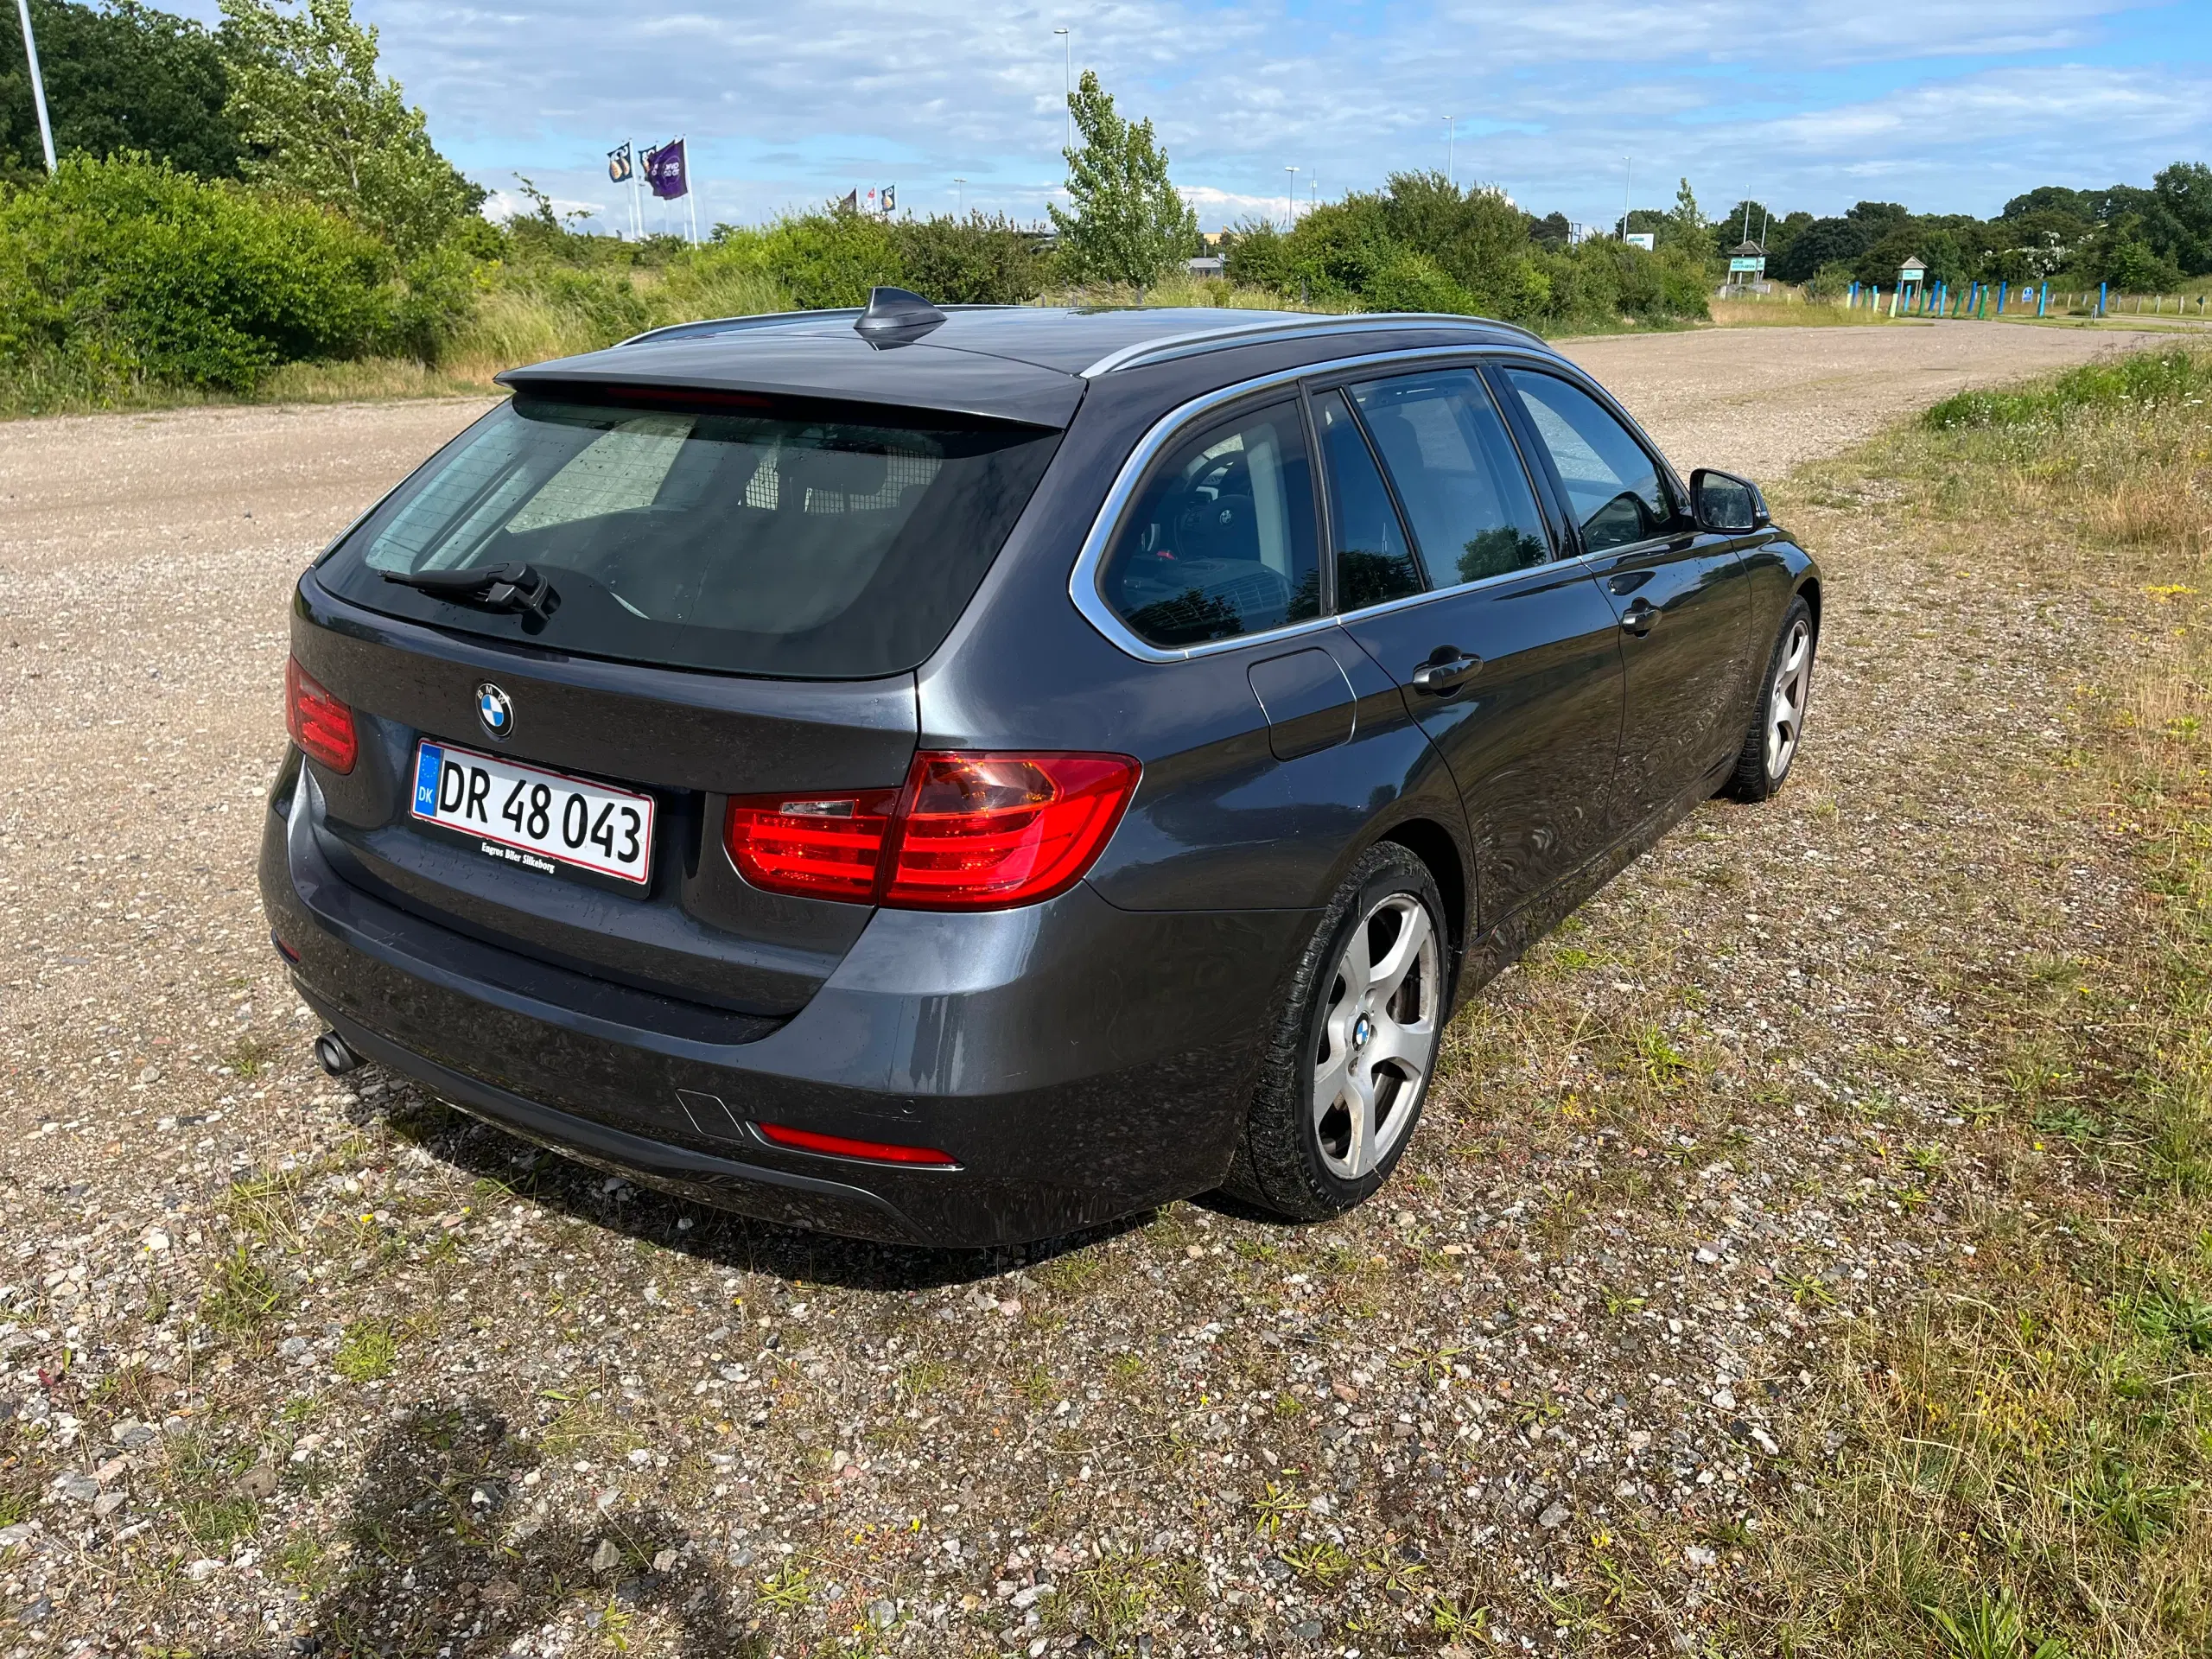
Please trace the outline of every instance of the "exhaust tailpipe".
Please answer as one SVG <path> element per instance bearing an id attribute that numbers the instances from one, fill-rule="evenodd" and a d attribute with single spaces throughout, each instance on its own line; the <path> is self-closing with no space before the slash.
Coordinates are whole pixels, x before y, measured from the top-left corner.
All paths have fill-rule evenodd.
<path id="1" fill-rule="evenodd" d="M 314 1040 L 313 1048 L 315 1058 L 327 1075 L 337 1077 L 356 1069 L 364 1063 L 364 1057 L 359 1054 L 334 1031 L 327 1031 Z"/>

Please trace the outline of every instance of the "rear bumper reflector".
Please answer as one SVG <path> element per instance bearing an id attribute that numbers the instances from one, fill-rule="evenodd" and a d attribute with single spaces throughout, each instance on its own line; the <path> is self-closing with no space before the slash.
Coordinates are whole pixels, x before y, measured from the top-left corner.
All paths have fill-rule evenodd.
<path id="1" fill-rule="evenodd" d="M 772 1145 L 865 1160 L 912 1166 L 957 1166 L 957 1161 L 950 1154 L 936 1149 L 855 1139 L 766 1122 L 756 1122 L 755 1127 L 763 1138 Z"/>

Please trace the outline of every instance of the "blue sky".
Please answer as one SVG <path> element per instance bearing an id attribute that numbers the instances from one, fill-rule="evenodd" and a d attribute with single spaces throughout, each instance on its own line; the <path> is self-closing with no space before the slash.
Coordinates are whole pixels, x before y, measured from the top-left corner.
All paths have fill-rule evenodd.
<path id="1" fill-rule="evenodd" d="M 1525 207 L 1596 222 L 1618 214 L 1628 156 L 1637 206 L 1666 204 L 1684 175 L 1710 212 L 1746 196 L 1827 213 L 1867 197 L 1986 215 L 2032 184 L 2141 183 L 2172 159 L 2212 160 L 2212 2 L 1923 0 L 1903 5 L 1834 0 L 1549 0 L 1510 7 L 1480 0 L 1395 4 L 1340 0 L 1111 0 L 1041 7 L 985 0 L 828 0 L 702 7 L 673 0 L 355 1 L 357 16 L 380 27 L 385 65 L 428 113 L 434 137 L 474 178 L 498 190 L 524 172 L 565 205 L 623 212 L 602 168 L 608 147 L 688 135 L 702 221 L 758 218 L 872 184 L 897 184 L 902 208 L 949 212 L 957 200 L 1035 218 L 1061 175 L 1065 26 L 1071 31 L 1075 69 L 1096 68 L 1125 113 L 1152 117 L 1182 186 L 1210 229 L 1259 213 L 1282 218 L 1292 166 L 1300 200 L 1375 185 L 1390 170 L 1446 164 L 1446 115 L 1459 116 L 1453 157 L 1459 179 L 1498 183 Z"/>

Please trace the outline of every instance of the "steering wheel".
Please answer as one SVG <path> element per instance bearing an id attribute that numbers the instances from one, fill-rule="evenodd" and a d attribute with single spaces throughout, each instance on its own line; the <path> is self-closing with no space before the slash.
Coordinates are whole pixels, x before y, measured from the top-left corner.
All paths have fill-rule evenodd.
<path id="1" fill-rule="evenodd" d="M 1195 499 L 1185 505 L 1177 520 L 1177 532 L 1182 544 L 1196 556 L 1232 556 L 1251 545 L 1255 513 L 1253 499 L 1248 495 L 1226 494 L 1212 499 Z"/>

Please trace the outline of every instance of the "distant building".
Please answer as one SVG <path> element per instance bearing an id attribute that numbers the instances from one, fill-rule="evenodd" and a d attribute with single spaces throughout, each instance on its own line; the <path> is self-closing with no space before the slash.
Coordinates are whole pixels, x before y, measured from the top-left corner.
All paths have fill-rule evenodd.
<path id="1" fill-rule="evenodd" d="M 1192 276 L 1203 277 L 1218 276 L 1224 271 L 1225 261 L 1221 256 L 1210 254 L 1186 260 L 1186 268 Z"/>

